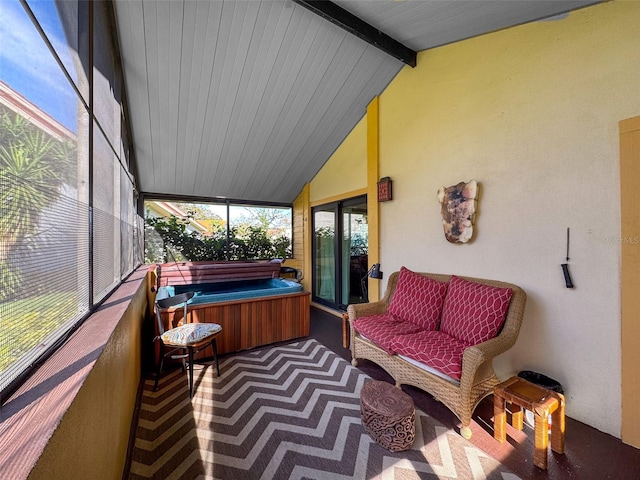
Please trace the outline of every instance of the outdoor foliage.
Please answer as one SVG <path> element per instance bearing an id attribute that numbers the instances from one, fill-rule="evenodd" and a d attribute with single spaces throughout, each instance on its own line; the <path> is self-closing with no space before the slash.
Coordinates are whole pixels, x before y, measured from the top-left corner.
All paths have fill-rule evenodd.
<path id="1" fill-rule="evenodd" d="M 72 142 L 59 140 L 45 133 L 20 115 L 0 106 L 0 202 L 4 211 L 0 219 L 0 236 L 2 243 L 0 250 L 0 300 L 7 298 L 15 292 L 21 281 L 19 269 L 9 263 L 10 253 L 16 248 L 29 242 L 37 233 L 41 213 L 58 199 L 63 183 L 71 183 L 75 174 L 75 147 Z"/>
<path id="2" fill-rule="evenodd" d="M 269 236 L 268 231 L 264 226 L 248 225 L 244 224 L 232 227 L 229 232 L 229 241 L 227 246 L 227 230 L 223 224 L 212 224 L 210 233 L 206 235 L 187 231 L 189 214 L 186 219 L 179 218 L 173 215 L 167 218 L 147 218 L 145 232 L 145 263 L 180 261 L 202 261 L 286 258 L 291 256 L 291 241 L 285 236 Z"/>
<path id="3" fill-rule="evenodd" d="M 43 339 L 52 332 L 69 322 L 71 315 L 77 311 L 78 298 L 76 293 L 62 292 L 64 293 L 52 293 L 36 298 L 31 298 L 12 302 L 9 310 L 13 318 L 20 318 L 21 322 L 0 331 L 0 371 L 1 373 L 23 356 L 27 352 L 41 344 Z M 29 328 L 21 328 L 27 324 Z"/>

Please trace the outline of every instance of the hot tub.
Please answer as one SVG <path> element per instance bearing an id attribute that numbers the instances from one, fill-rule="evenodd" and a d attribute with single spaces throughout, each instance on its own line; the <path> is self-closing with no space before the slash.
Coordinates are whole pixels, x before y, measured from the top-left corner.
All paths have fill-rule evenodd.
<path id="1" fill-rule="evenodd" d="M 158 299 L 193 290 L 196 294 L 189 303 L 189 321 L 201 323 L 216 323 L 222 326 L 222 332 L 217 339 L 218 354 L 240 351 L 274 343 L 309 336 L 310 293 L 303 291 L 302 285 L 290 280 L 279 278 L 221 281 L 210 283 L 196 283 L 181 285 L 167 285 L 159 287 L 157 293 Z M 179 325 L 183 321 L 181 308 L 172 308 L 161 310 L 161 316 L 166 329 Z M 212 356 L 212 352 L 205 350 L 198 357 Z"/>
<path id="2" fill-rule="evenodd" d="M 195 292 L 195 296 L 189 302 L 190 305 L 213 303 L 288 294 L 301 292 L 304 288 L 299 283 L 281 278 L 268 279 L 244 280 L 186 285 L 165 286 L 158 289 L 158 299 L 164 298 L 180 294 L 186 292 Z"/>

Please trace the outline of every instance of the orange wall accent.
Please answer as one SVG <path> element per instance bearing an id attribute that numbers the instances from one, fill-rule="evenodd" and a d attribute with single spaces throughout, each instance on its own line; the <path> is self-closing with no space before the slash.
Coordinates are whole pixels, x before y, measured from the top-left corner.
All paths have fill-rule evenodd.
<path id="1" fill-rule="evenodd" d="M 377 182 L 380 176 L 379 169 L 379 98 L 375 97 L 370 103 L 367 109 L 367 202 L 368 224 L 369 228 L 368 237 L 368 244 L 369 252 L 368 256 L 369 266 L 380 262 L 380 205 L 377 199 Z M 376 301 L 380 299 L 381 285 L 381 281 L 369 278 L 368 283 L 369 301 Z"/>
<path id="2" fill-rule="evenodd" d="M 622 410 L 621 440 L 640 449 L 640 404 L 638 400 L 640 396 L 640 350 L 637 343 L 640 338 L 640 298 L 638 294 L 640 287 L 640 205 L 638 201 L 640 189 L 640 116 L 619 122 L 620 138 L 621 237 L 621 336 Z"/>

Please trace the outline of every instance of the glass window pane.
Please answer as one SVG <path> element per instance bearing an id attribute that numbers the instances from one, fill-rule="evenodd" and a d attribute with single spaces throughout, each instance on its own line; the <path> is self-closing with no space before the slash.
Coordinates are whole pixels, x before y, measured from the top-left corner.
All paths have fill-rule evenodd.
<path id="1" fill-rule="evenodd" d="M 120 235 L 121 243 L 120 247 L 121 257 L 121 279 L 126 276 L 134 269 L 134 244 L 133 246 L 135 224 L 134 219 L 133 190 L 131 183 L 124 169 L 120 168 L 120 212 L 119 216 L 120 222 Z"/>
<path id="2" fill-rule="evenodd" d="M 346 305 L 356 303 L 368 302 L 367 274 L 368 270 L 368 238 L 367 207 L 366 203 L 350 206 L 345 206 L 342 210 L 342 228 L 343 234 L 342 257 L 342 295 L 341 304 Z"/>
<path id="3" fill-rule="evenodd" d="M 118 216 L 120 212 L 120 171 L 114 153 L 98 128 L 94 128 L 93 177 L 93 219 L 94 225 L 93 229 L 94 255 L 93 259 L 94 273 L 94 303 L 99 301 L 110 292 L 120 279 L 120 226 Z"/>
<path id="4" fill-rule="evenodd" d="M 336 222 L 335 213 L 335 208 L 331 207 L 324 210 L 319 207 L 314 212 L 315 269 L 314 270 L 314 295 L 328 301 L 332 302 L 336 302 L 335 289 L 336 284 L 335 255 L 335 226 Z"/>
<path id="5" fill-rule="evenodd" d="M 313 240 L 313 266 L 314 270 L 313 287 L 314 300 L 334 308 L 343 309 L 350 304 L 368 302 L 368 230 L 366 197 L 362 196 L 313 208 L 314 233 Z"/>
<path id="6" fill-rule="evenodd" d="M 89 310 L 88 287 L 88 211 L 86 199 L 87 114 L 76 93 L 19 2 L 1 1 L 0 6 L 0 140 L 0 321 L 0 389 L 4 389 L 50 347 Z M 50 32 L 59 20 L 54 7 L 46 18 Z M 58 39 L 60 51 L 64 50 L 64 35 Z"/>
<path id="7" fill-rule="evenodd" d="M 88 28 L 89 2 L 42 0 L 26 0 L 29 6 L 53 47 L 61 62 L 88 105 L 89 100 L 88 75 Z"/>
<path id="8" fill-rule="evenodd" d="M 243 260 L 247 259 L 260 260 L 291 257 L 292 211 L 291 207 L 282 207 L 247 205 L 231 205 L 211 203 L 195 203 L 152 201 L 145 201 L 145 263 L 180 261 Z"/>
<path id="9" fill-rule="evenodd" d="M 186 260 L 198 261 L 226 260 L 227 209 L 226 205 L 157 201 L 145 201 L 145 263 L 161 263 Z"/>
<path id="10" fill-rule="evenodd" d="M 96 120 L 103 130 L 108 142 L 113 146 L 114 150 L 120 148 L 121 118 L 121 82 L 120 71 L 116 66 L 116 60 L 112 48 L 111 27 L 106 2 L 94 2 L 94 60 L 93 83 L 93 107 Z"/>
<path id="11" fill-rule="evenodd" d="M 38 106 L 37 115 L 42 117 L 43 111 L 55 121 L 51 129 L 77 132 L 78 100 L 75 92 L 21 5 L 18 1 L 2 1 L 0 3 L 0 36 L 2 41 L 0 45 L 0 80 L 4 83 L 3 87 L 18 93 L 26 100 Z M 55 5 L 47 11 L 49 25 L 57 25 L 60 30 L 60 22 Z M 64 42 L 64 35 L 59 41 Z M 47 5 L 51 2 L 42 2 Z"/>
<path id="12" fill-rule="evenodd" d="M 229 259 L 260 259 L 287 258 L 291 257 L 292 213 L 291 207 L 274 207 L 243 205 L 231 205 L 229 209 L 230 225 L 230 244 Z"/>

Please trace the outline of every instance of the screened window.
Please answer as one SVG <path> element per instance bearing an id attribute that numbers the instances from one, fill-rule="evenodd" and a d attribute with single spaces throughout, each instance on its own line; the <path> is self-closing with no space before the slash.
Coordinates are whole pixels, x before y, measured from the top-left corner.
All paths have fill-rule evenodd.
<path id="1" fill-rule="evenodd" d="M 186 260 L 191 261 L 290 258 L 292 250 L 292 208 L 288 206 L 259 205 L 228 202 L 224 204 L 214 203 L 203 203 L 197 204 L 180 202 L 146 201 L 145 206 L 146 227 L 145 232 L 145 262 L 150 263 L 161 263 Z"/>
<path id="2" fill-rule="evenodd" d="M 26 374 L 45 356 L 49 354 L 141 260 L 142 221 L 135 213 L 134 189 L 125 147 L 121 139 L 122 123 L 119 89 L 121 75 L 114 60 L 116 56 L 103 2 L 75 2 L 2 0 L 0 7 L 0 216 L 0 388 L 3 400 Z M 107 113 L 100 117 L 89 103 L 91 88 Z M 94 39 L 89 38 L 89 18 L 95 6 Z M 97 67 L 90 67 L 88 53 L 93 43 Z M 93 71 L 94 82 L 91 86 L 88 72 Z"/>

